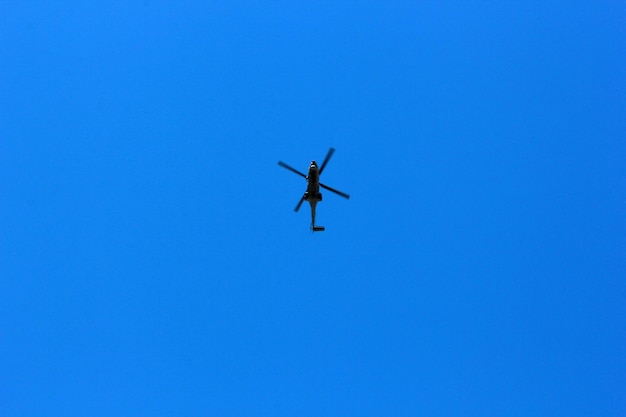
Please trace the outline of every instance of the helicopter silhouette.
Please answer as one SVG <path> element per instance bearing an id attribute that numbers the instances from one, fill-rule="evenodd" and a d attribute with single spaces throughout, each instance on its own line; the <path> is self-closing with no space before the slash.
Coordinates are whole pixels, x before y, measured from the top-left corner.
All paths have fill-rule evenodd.
<path id="1" fill-rule="evenodd" d="M 281 161 L 278 162 L 278 165 L 291 171 L 305 178 L 307 182 L 307 189 L 295 208 L 294 211 L 298 212 L 303 202 L 308 201 L 311 208 L 311 230 L 315 232 L 320 231 L 324 231 L 325 227 L 315 225 L 316 207 L 317 203 L 322 201 L 322 195 L 320 192 L 320 187 L 337 194 L 349 200 L 349 195 L 319 182 L 319 178 L 336 149 L 330 148 L 324 160 L 319 168 L 315 160 L 311 161 L 308 171 L 308 176 L 285 163 Z"/>

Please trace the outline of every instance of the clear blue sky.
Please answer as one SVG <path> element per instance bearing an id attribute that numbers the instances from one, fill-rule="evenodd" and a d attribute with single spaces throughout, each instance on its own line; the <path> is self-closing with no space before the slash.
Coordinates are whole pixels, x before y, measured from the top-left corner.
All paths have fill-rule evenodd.
<path id="1" fill-rule="evenodd" d="M 616 416 L 626 416 L 626 7 L 620 1 L 504 2 L 429 1 L 297 2 L 33 2 L 1 1 L 0 6 L 0 410 L 1 416 Z M 321 179 L 353 197 L 347 201 L 327 191 L 317 213 L 325 233 L 310 233 L 308 208 L 293 213 L 306 181 L 276 166 L 279 159 L 305 171 L 311 159 L 321 160 L 330 146 L 338 149 Z"/>

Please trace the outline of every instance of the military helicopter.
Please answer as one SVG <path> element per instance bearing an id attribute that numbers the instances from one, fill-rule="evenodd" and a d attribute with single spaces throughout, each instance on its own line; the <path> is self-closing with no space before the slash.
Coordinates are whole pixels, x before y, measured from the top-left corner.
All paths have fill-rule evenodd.
<path id="1" fill-rule="evenodd" d="M 314 232 L 326 230 L 323 226 L 316 226 L 315 222 L 316 206 L 318 202 L 322 201 L 322 195 L 319 190 L 320 187 L 335 193 L 347 199 L 351 197 L 347 194 L 339 191 L 319 182 L 319 177 L 322 173 L 329 160 L 335 151 L 335 148 L 330 148 L 320 168 L 315 161 L 312 161 L 308 170 L 308 176 L 285 163 L 281 161 L 278 162 L 278 165 L 287 169 L 303 177 L 307 180 L 307 189 L 295 208 L 294 211 L 298 212 L 302 204 L 305 200 L 308 201 L 311 207 L 311 230 Z"/>

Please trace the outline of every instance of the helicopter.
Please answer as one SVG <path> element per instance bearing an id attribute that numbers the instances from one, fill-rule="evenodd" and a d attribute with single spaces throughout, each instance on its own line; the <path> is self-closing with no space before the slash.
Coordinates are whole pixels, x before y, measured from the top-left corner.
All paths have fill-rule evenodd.
<path id="1" fill-rule="evenodd" d="M 319 178 L 336 149 L 330 148 L 324 160 L 319 168 L 315 160 L 311 161 L 308 171 L 308 176 L 287 164 L 281 161 L 278 162 L 278 165 L 289 170 L 306 179 L 307 183 L 307 189 L 293 211 L 298 212 L 303 202 L 308 201 L 311 208 L 311 229 L 313 232 L 324 231 L 325 227 L 315 225 L 316 206 L 318 202 L 322 201 L 322 195 L 319 191 L 320 187 L 337 194 L 342 197 L 349 199 L 349 195 L 319 182 Z"/>

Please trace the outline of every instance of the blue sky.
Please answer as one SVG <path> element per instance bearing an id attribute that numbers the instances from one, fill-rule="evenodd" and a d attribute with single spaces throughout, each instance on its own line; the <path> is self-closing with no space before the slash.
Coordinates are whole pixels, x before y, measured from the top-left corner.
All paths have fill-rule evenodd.
<path id="1" fill-rule="evenodd" d="M 0 413 L 4 416 L 110 416 L 114 415 L 315 416 L 622 416 L 626 414 L 626 25 L 626 6 L 620 2 L 140 2 L 0 2 L 0 387 Z M 321 180 L 352 195 L 348 201 L 326 191 L 317 215 L 325 233 L 310 233 L 308 208 L 292 212 L 306 185 L 303 179 L 275 165 L 280 159 L 304 171 L 312 159 L 320 161 L 331 146 L 337 149 Z"/>

